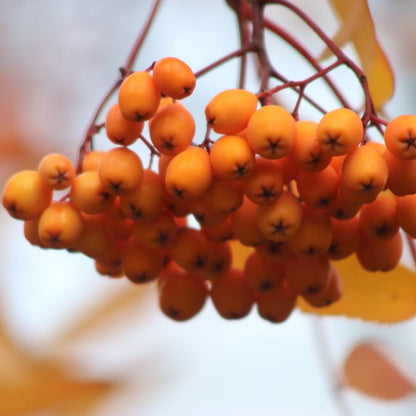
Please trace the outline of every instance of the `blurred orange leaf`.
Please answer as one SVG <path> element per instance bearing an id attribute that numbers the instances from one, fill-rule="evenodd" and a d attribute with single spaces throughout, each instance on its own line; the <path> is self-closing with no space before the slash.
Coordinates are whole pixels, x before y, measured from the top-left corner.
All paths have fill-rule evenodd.
<path id="1" fill-rule="evenodd" d="M 364 72 L 367 76 L 371 95 L 376 109 L 380 109 L 392 96 L 394 92 L 394 76 L 389 62 L 377 39 L 373 20 L 366 0 L 329 0 L 329 2 L 341 21 L 341 25 L 340 29 L 333 39 L 336 44 L 341 47 L 349 41 L 352 41 L 356 50 Z M 326 58 L 329 54 L 325 51 L 322 56 Z"/>
<path id="2" fill-rule="evenodd" d="M 410 394 L 414 393 L 416 389 L 415 384 L 406 373 L 401 365 L 394 358 L 392 354 L 373 343 L 366 343 L 358 344 L 350 353 L 346 359 L 344 365 L 344 372 L 347 383 L 352 387 L 363 393 L 376 398 L 388 400 L 403 398 Z"/>
<path id="3" fill-rule="evenodd" d="M 360 318 L 367 321 L 374 321 L 382 323 L 391 323 L 403 321 L 412 317 L 416 314 L 416 273 L 400 265 L 395 270 L 388 272 L 370 272 L 363 269 L 359 263 L 355 255 L 346 259 L 332 263 L 341 276 L 343 287 L 343 295 L 339 301 L 327 307 L 315 308 L 300 299 L 298 305 L 302 311 L 326 315 L 345 315 L 352 318 Z"/>

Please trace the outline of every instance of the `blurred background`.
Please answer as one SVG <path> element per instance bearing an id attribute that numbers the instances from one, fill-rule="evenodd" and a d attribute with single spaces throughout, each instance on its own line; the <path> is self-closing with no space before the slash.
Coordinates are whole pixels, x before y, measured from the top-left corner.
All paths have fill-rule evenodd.
<path id="1" fill-rule="evenodd" d="M 341 403 L 335 388 L 338 373 L 349 351 L 361 340 L 373 340 L 390 348 L 412 374 L 416 374 L 416 320 L 393 325 L 379 325 L 338 317 L 318 318 L 295 311 L 285 324 L 274 325 L 260 319 L 255 311 L 242 321 L 230 322 L 221 319 L 209 302 L 198 316 L 186 323 L 171 322 L 158 310 L 155 286 L 136 287 L 123 280 L 111 280 L 97 274 L 91 259 L 64 251 L 41 250 L 24 240 L 22 223 L 11 219 L 4 210 L 0 210 L 1 231 L 0 252 L 0 415 L 77 415 L 100 416 L 223 415 L 234 416 L 283 414 L 288 416 L 379 415 L 415 415 L 416 395 L 392 402 L 377 401 L 349 388 L 344 389 Z M 79 143 L 95 107 L 114 80 L 151 8 L 152 1 L 64 0 L 0 0 L 0 180 L 2 187 L 10 175 L 22 169 L 34 169 L 44 154 L 59 151 L 76 161 Z M 197 70 L 239 47 L 235 17 L 222 0 L 165 0 L 136 62 L 134 69 L 146 69 L 153 61 L 166 56 L 177 56 Z M 385 108 L 388 119 L 402 113 L 416 113 L 415 1 L 410 0 L 369 0 L 379 38 L 396 73 L 396 94 Z M 202 140 L 205 130 L 204 107 L 216 92 L 236 86 L 238 75 L 238 61 L 233 61 L 199 80 L 195 93 L 185 101 L 197 121 L 197 141 Z M 285 48 L 271 41 L 270 53 L 291 79 L 302 79 L 309 69 Z M 325 0 L 295 0 L 333 36 L 339 25 Z M 283 22 L 317 57 L 323 46 L 308 36 L 300 22 L 277 8 L 270 8 L 270 16 Z M 103 133 L 94 141 L 98 150 L 111 146 Z M 354 93 L 357 86 L 343 83 L 343 87 L 357 103 L 361 98 Z M 250 70 L 247 87 L 256 90 L 255 71 Z M 333 105 L 330 96 L 322 92 L 321 100 L 329 107 Z M 302 117 L 310 116 L 306 109 Z"/>

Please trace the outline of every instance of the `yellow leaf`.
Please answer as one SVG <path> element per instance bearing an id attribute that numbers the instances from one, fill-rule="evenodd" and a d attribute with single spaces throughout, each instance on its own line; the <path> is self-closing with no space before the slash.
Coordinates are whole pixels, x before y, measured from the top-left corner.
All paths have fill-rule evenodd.
<path id="1" fill-rule="evenodd" d="M 363 393 L 379 399 L 390 400 L 403 398 L 415 392 L 415 383 L 406 372 L 404 366 L 399 363 L 391 353 L 377 345 L 373 343 L 366 342 L 358 345 L 351 351 L 344 363 L 344 373 L 347 383 L 352 387 Z"/>
<path id="2" fill-rule="evenodd" d="M 327 307 L 319 308 L 312 307 L 300 298 L 298 305 L 302 311 L 326 315 L 343 315 L 353 318 L 360 318 L 367 321 L 374 321 L 382 323 L 391 323 L 403 321 L 412 318 L 416 313 L 416 273 L 400 265 L 391 272 L 370 272 L 363 269 L 360 265 L 355 255 L 346 259 L 332 263 L 341 276 L 343 287 L 343 295 L 339 301 Z"/>
<path id="3" fill-rule="evenodd" d="M 391 98 L 394 92 L 394 76 L 388 60 L 377 39 L 374 25 L 368 5 L 366 0 L 328 0 L 341 21 L 341 28 L 334 40 L 338 46 L 342 46 L 348 41 L 352 41 L 357 52 L 363 70 L 367 77 L 371 94 L 375 108 L 378 109 Z"/>

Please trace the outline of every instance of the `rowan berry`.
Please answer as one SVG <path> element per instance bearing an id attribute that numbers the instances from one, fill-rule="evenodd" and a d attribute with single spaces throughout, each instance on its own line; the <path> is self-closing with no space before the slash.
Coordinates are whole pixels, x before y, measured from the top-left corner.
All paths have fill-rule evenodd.
<path id="1" fill-rule="evenodd" d="M 291 193 L 287 191 L 283 191 L 280 197 L 271 204 L 263 206 L 259 206 L 257 210 L 257 224 L 263 235 L 268 239 L 274 241 L 287 241 L 293 237 L 301 226 L 302 218 L 302 208 L 298 199 Z"/>
<path id="2" fill-rule="evenodd" d="M 199 147 L 190 147 L 174 156 L 168 165 L 166 170 L 165 185 L 169 193 L 179 198 L 188 199 L 196 198 L 204 193 L 209 187 L 213 178 L 213 174 L 209 154 L 203 149 Z"/>
<path id="3" fill-rule="evenodd" d="M 333 156 L 337 156 L 347 154 L 357 147 L 362 140 L 364 131 L 361 119 L 355 112 L 347 108 L 338 108 L 327 113 L 323 116 L 318 124 L 317 131 L 317 139 L 324 152 Z"/>
<path id="4" fill-rule="evenodd" d="M 75 177 L 75 169 L 72 163 L 68 158 L 63 155 L 59 154 L 49 154 L 42 159 L 39 164 L 38 168 L 39 174 L 41 178 L 47 185 L 53 189 L 57 190 L 61 190 L 69 187 L 72 183 Z"/>
<path id="5" fill-rule="evenodd" d="M 210 295 L 217 312 L 225 319 L 240 319 L 248 315 L 252 308 L 254 302 L 254 298 L 249 286 L 245 278 L 242 270 L 236 269 L 230 269 L 225 275 L 220 278 L 213 281 L 211 286 Z"/>
<path id="6" fill-rule="evenodd" d="M 101 162 L 102 157 L 104 156 L 106 152 L 104 151 L 92 151 L 87 153 L 86 153 L 82 160 L 81 167 L 81 171 L 84 172 L 90 171 L 97 170 Z"/>
<path id="7" fill-rule="evenodd" d="M 111 142 L 119 145 L 128 146 L 135 142 L 140 136 L 143 130 L 144 123 L 140 121 L 134 121 L 126 119 L 122 114 L 119 106 L 117 102 L 108 110 L 105 121 L 105 128 L 107 136 Z"/>
<path id="8" fill-rule="evenodd" d="M 162 154 L 169 155 L 175 155 L 186 149 L 192 142 L 195 132 L 195 122 L 190 112 L 188 112 L 184 106 L 178 102 L 168 104 L 156 112 L 149 127 L 150 136 L 153 144 Z"/>
<path id="9" fill-rule="evenodd" d="M 388 166 L 388 171 L 387 188 L 394 194 L 398 196 L 404 196 L 416 193 L 416 159 L 410 159 L 410 160 L 399 158 L 394 155 L 387 149 L 383 152 L 383 156 Z"/>
<path id="10" fill-rule="evenodd" d="M 331 242 L 327 254 L 329 259 L 334 260 L 339 260 L 348 257 L 356 251 L 359 242 L 360 224 L 357 216 L 354 216 L 349 219 L 332 219 L 332 226 L 333 230 Z"/>
<path id="11" fill-rule="evenodd" d="M 151 75 L 146 71 L 138 71 L 131 74 L 125 78 L 120 86 L 118 96 L 118 103 L 122 114 L 126 119 L 138 122 L 150 119 L 156 112 L 160 102 L 161 94 Z"/>
<path id="12" fill-rule="evenodd" d="M 202 225 L 201 230 L 208 239 L 210 241 L 214 243 L 221 243 L 233 239 L 234 235 L 232 229 L 232 219 L 230 215 L 225 221 L 217 225 L 208 227 Z"/>
<path id="13" fill-rule="evenodd" d="M 247 140 L 254 152 L 265 158 L 274 159 L 280 158 L 288 154 L 294 144 L 296 135 L 296 123 L 293 117 L 287 110 L 280 106 L 276 105 L 267 105 L 257 110 L 251 117 L 247 126 Z"/>
<path id="14" fill-rule="evenodd" d="M 210 159 L 215 177 L 227 180 L 240 180 L 251 175 L 254 169 L 255 163 L 255 159 L 254 154 L 246 140 L 238 136 L 229 135 L 221 137 L 215 141 L 210 150 Z"/>
<path id="15" fill-rule="evenodd" d="M 414 115 L 405 114 L 394 118 L 388 123 L 384 134 L 384 138 L 387 149 L 398 158 L 407 159 L 407 160 L 416 158 L 416 116 Z"/>
<path id="16" fill-rule="evenodd" d="M 140 157 L 133 151 L 124 147 L 116 147 L 106 152 L 102 159 L 98 169 L 98 174 L 103 186 L 110 194 L 117 195 L 124 195 L 136 189 L 140 184 L 143 174 L 143 166 Z"/>
<path id="17" fill-rule="evenodd" d="M 174 270 L 163 273 L 163 277 L 159 278 L 161 281 L 158 286 L 159 290 L 159 305 L 163 313 L 170 318 L 177 321 L 184 321 L 193 317 L 201 311 L 206 301 L 208 291 L 204 281 L 194 274 L 181 270 Z"/>
<path id="18" fill-rule="evenodd" d="M 53 202 L 40 216 L 38 229 L 39 237 L 43 247 L 56 248 L 54 249 L 69 248 L 78 240 L 82 233 L 84 227 L 84 223 L 80 212 L 69 202 Z"/>
<path id="19" fill-rule="evenodd" d="M 416 238 L 416 218 L 415 214 L 416 210 L 416 194 L 408 195 L 401 197 L 396 198 L 396 216 L 399 226 L 408 234 L 413 238 Z"/>
<path id="20" fill-rule="evenodd" d="M 324 152 L 317 138 L 317 123 L 311 121 L 304 120 L 296 122 L 296 137 L 295 142 L 288 156 L 294 165 L 295 165 L 300 169 L 307 172 L 317 172 L 322 170 L 330 164 L 332 156 Z"/>
<path id="21" fill-rule="evenodd" d="M 52 197 L 52 188 L 47 185 L 42 179 L 38 171 L 32 170 L 24 170 L 13 175 L 7 182 L 3 191 L 2 199 L 2 203 L 10 215 L 14 218 L 22 220 L 29 220 L 38 217 L 50 204 Z"/>
<path id="22" fill-rule="evenodd" d="M 243 192 L 241 184 L 239 181 L 231 181 L 214 178 L 209 187 L 202 196 L 202 198 L 213 211 L 219 213 L 230 213 L 235 211 L 243 204 Z"/>
<path id="23" fill-rule="evenodd" d="M 272 290 L 257 295 L 257 311 L 260 317 L 272 323 L 281 323 L 288 319 L 296 306 L 297 296 L 296 292 L 289 286 L 284 279 L 281 284 Z"/>
<path id="24" fill-rule="evenodd" d="M 243 190 L 246 196 L 255 203 L 259 205 L 267 205 L 278 199 L 283 189 L 284 182 L 283 175 L 281 171 L 274 161 L 262 158 L 255 158 L 255 165 L 253 173 L 248 177 L 243 180 Z"/>
<path id="25" fill-rule="evenodd" d="M 205 109 L 205 114 L 208 125 L 216 132 L 220 134 L 233 135 L 238 133 L 247 127 L 250 118 L 257 109 L 258 100 L 255 94 L 243 89 L 230 89 L 221 92 L 214 97 L 207 105 Z"/>
<path id="26" fill-rule="evenodd" d="M 153 68 L 153 79 L 155 83 L 164 95 L 179 100 L 191 95 L 196 85 L 196 79 L 194 74 L 190 67 L 186 63 L 179 59 L 174 57 L 165 57 L 156 62 Z"/>
<path id="27" fill-rule="evenodd" d="M 88 214 L 97 214 L 105 211 L 114 203 L 115 196 L 110 194 L 104 187 L 96 170 L 84 172 L 75 177 L 70 190 L 70 199 L 74 206 L 81 211 Z"/>

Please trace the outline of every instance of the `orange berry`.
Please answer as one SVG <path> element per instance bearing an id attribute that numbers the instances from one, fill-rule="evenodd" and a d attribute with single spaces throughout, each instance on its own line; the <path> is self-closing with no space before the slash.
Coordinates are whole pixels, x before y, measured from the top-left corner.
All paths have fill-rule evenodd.
<path id="1" fill-rule="evenodd" d="M 211 247 L 205 235 L 199 230 L 188 228 L 180 228 L 177 232 L 170 249 L 170 253 L 173 260 L 184 269 L 193 273 L 201 273 L 207 271 L 211 253 Z"/>
<path id="2" fill-rule="evenodd" d="M 341 278 L 337 271 L 332 267 L 330 271 L 329 283 L 327 287 L 320 291 L 315 293 L 302 296 L 305 301 L 311 305 L 318 308 L 328 306 L 336 302 L 341 299 L 342 295 L 342 283 Z"/>
<path id="3" fill-rule="evenodd" d="M 126 276 L 131 282 L 139 284 L 149 282 L 155 280 L 163 269 L 163 257 L 162 252 L 150 249 L 140 245 L 137 241 L 130 239 L 124 246 L 121 255 L 122 266 Z"/>
<path id="4" fill-rule="evenodd" d="M 90 214 L 97 214 L 105 211 L 113 204 L 115 197 L 108 192 L 104 187 L 101 182 L 97 171 L 93 170 L 82 173 L 75 178 L 70 189 L 70 198 L 73 205 L 81 211 Z"/>
<path id="5" fill-rule="evenodd" d="M 296 233 L 288 242 L 288 244 L 293 253 L 297 255 L 316 255 L 325 254 L 329 249 L 332 237 L 332 223 L 327 213 L 323 211 L 311 209 L 304 206 L 303 208 L 302 221 L 300 226 Z"/>
<path id="6" fill-rule="evenodd" d="M 53 189 L 58 190 L 64 189 L 70 186 L 73 181 L 75 177 L 75 169 L 71 161 L 63 155 L 59 154 L 49 154 L 42 159 L 39 164 L 38 168 L 39 174 L 41 178 L 47 185 Z"/>
<path id="7" fill-rule="evenodd" d="M 261 293 L 271 291 L 282 283 L 284 272 L 283 263 L 277 262 L 268 262 L 256 252 L 252 252 L 247 258 L 244 265 L 244 275 L 251 289 L 255 293 Z"/>
<path id="8" fill-rule="evenodd" d="M 394 194 L 398 196 L 410 195 L 416 193 L 416 159 L 410 159 L 410 160 L 398 158 L 387 149 L 383 152 L 383 156 L 388 166 L 388 171 L 387 188 Z"/>
<path id="9" fill-rule="evenodd" d="M 387 149 L 398 158 L 405 159 L 416 159 L 416 116 L 405 114 L 394 118 L 388 123 L 384 134 L 384 138 Z"/>
<path id="10" fill-rule="evenodd" d="M 231 240 L 234 236 L 232 230 L 232 221 L 231 217 L 227 217 L 225 221 L 217 225 L 208 227 L 202 226 L 201 230 L 208 239 L 210 241 L 214 243 L 222 243 L 226 241 Z"/>
<path id="11" fill-rule="evenodd" d="M 295 142 L 288 156 L 294 165 L 300 169 L 307 172 L 318 172 L 322 170 L 330 164 L 332 156 L 324 152 L 320 144 L 317 139 L 317 122 L 303 120 L 296 122 L 296 137 Z"/>
<path id="12" fill-rule="evenodd" d="M 213 302 L 216 309 L 221 316 L 226 319 L 240 319 L 246 316 L 252 308 L 254 301 L 253 295 L 245 278 L 242 270 L 234 269 L 230 269 L 225 275 L 220 278 L 213 281 L 210 293 Z"/>
<path id="13" fill-rule="evenodd" d="M 407 195 L 396 199 L 396 217 L 400 227 L 408 234 L 413 238 L 416 238 L 416 218 L 415 214 L 416 210 L 416 194 L 411 195 Z"/>
<path id="14" fill-rule="evenodd" d="M 214 142 L 210 151 L 210 158 L 214 174 L 218 179 L 233 180 L 240 180 L 248 176 L 253 172 L 255 163 L 254 153 L 252 151 L 246 140 L 238 136 L 227 135 L 229 136 L 223 136 Z"/>
<path id="15" fill-rule="evenodd" d="M 257 222 L 257 210 L 258 206 L 251 201 L 246 196 L 242 205 L 237 211 L 232 213 L 231 222 L 232 220 L 232 233 L 243 245 L 250 246 L 255 246 L 265 242 L 266 238 L 261 231 Z"/>
<path id="16" fill-rule="evenodd" d="M 356 204 L 368 203 L 374 201 L 378 194 L 385 189 L 388 176 L 388 166 L 381 154 L 373 147 L 365 145 L 356 149 L 349 154 L 344 161 L 340 177 L 340 193 L 346 200 Z"/>
<path id="17" fill-rule="evenodd" d="M 29 220 L 38 217 L 49 205 L 52 198 L 52 189 L 42 180 L 38 171 L 30 170 L 24 170 L 13 175 L 7 182 L 3 191 L 2 204 L 13 218 L 24 220 Z"/>
<path id="18" fill-rule="evenodd" d="M 255 250 L 259 256 L 268 262 L 281 262 L 285 260 L 291 253 L 291 251 L 287 243 L 288 242 L 280 242 L 269 240 L 262 244 L 255 246 Z"/>
<path id="19" fill-rule="evenodd" d="M 333 168 L 330 165 L 319 172 L 308 172 L 300 171 L 296 179 L 297 187 L 300 196 L 308 207 L 315 209 L 323 209 L 329 206 L 332 202 L 336 200 L 338 192 L 338 185 L 339 177 Z"/>
<path id="20" fill-rule="evenodd" d="M 275 159 L 274 162 L 278 168 L 279 168 L 283 175 L 284 184 L 288 184 L 294 179 L 295 179 L 299 171 L 298 167 L 294 165 L 290 158 L 287 156 L 285 156 L 279 159 Z"/>
<path id="21" fill-rule="evenodd" d="M 84 224 L 83 231 L 79 238 L 77 240 L 70 248 L 73 249 L 84 254 L 89 257 L 93 258 L 97 258 L 112 250 L 113 240 L 105 215 L 101 214 L 91 215 L 83 213 L 82 216 Z"/>
<path id="22" fill-rule="evenodd" d="M 98 170 L 98 174 L 103 186 L 110 194 L 117 195 L 121 195 L 129 193 L 138 187 L 142 178 L 143 172 L 143 167 L 140 157 L 133 151 L 127 148 L 122 147 L 118 147 L 110 150 L 103 156 Z"/>
<path id="23" fill-rule="evenodd" d="M 335 200 L 329 203 L 327 210 L 328 214 L 333 218 L 340 220 L 344 220 L 349 219 L 353 217 L 358 213 L 361 208 L 361 204 L 358 204 L 354 202 L 350 201 L 345 198 L 341 194 L 338 189 L 338 194 Z"/>
<path id="24" fill-rule="evenodd" d="M 165 179 L 165 186 L 169 193 L 179 198 L 187 199 L 196 198 L 204 193 L 209 187 L 212 181 L 213 177 L 209 154 L 203 149 L 199 147 L 190 147 L 173 157 L 167 168 Z"/>
<path id="25" fill-rule="evenodd" d="M 192 213 L 199 224 L 204 226 L 209 227 L 217 225 L 225 221 L 229 217 L 229 213 L 225 212 L 220 212 L 213 209 L 203 198 L 199 198 L 191 201 L 190 208 Z"/>
<path id="26" fill-rule="evenodd" d="M 364 233 L 360 233 L 360 240 L 359 245 L 356 251 L 357 257 L 362 267 L 367 270 L 375 272 L 376 271 L 386 271 L 393 270 L 399 263 L 401 258 L 403 245 L 401 233 L 397 232 L 393 236 L 388 239 L 373 239 L 369 237 Z"/>
<path id="27" fill-rule="evenodd" d="M 149 128 L 151 140 L 153 144 L 162 154 L 171 155 L 177 154 L 186 149 L 191 143 L 195 133 L 195 122 L 191 113 L 186 110 L 184 106 L 177 102 L 175 103 L 168 104 L 158 111 L 153 118 Z"/>
<path id="28" fill-rule="evenodd" d="M 265 158 L 272 159 L 278 159 L 288 154 L 294 144 L 296 135 L 296 123 L 293 117 L 287 110 L 280 106 L 276 105 L 267 105 L 257 110 L 251 117 L 247 126 L 247 140 L 254 152 Z"/>
<path id="29" fill-rule="evenodd" d="M 157 111 L 160 101 L 160 91 L 150 74 L 145 71 L 137 71 L 125 78 L 119 88 L 118 101 L 121 113 L 126 119 L 138 122 L 150 119 Z"/>
<path id="30" fill-rule="evenodd" d="M 191 273 L 180 270 L 173 270 L 164 273 L 162 282 L 159 285 L 159 305 L 163 313 L 170 318 L 177 321 L 184 321 L 193 317 L 201 311 L 206 301 L 208 292 L 204 282 L 197 276 Z"/>
<path id="31" fill-rule="evenodd" d="M 337 156 L 347 154 L 357 147 L 362 140 L 364 131 L 361 119 L 355 112 L 347 108 L 338 108 L 327 113 L 323 116 L 318 124 L 317 131 L 317 139 L 324 152 L 333 156 Z"/>
<path id="32" fill-rule="evenodd" d="M 290 286 L 300 295 L 309 295 L 325 289 L 329 285 L 330 275 L 330 264 L 327 257 L 324 255 L 319 255 L 317 256 L 291 256 L 284 262 L 285 278 Z"/>
<path id="33" fill-rule="evenodd" d="M 231 181 L 214 178 L 209 187 L 203 195 L 202 198 L 206 203 L 214 212 L 223 213 L 230 213 L 235 211 L 243 204 L 243 191 L 240 183 L 236 181 Z"/>
<path id="34" fill-rule="evenodd" d="M 278 199 L 283 189 L 283 175 L 278 166 L 274 162 L 274 161 L 262 158 L 255 158 L 255 165 L 253 173 L 248 177 L 243 180 L 243 189 L 246 196 L 255 203 L 259 205 L 266 205 Z"/>
<path id="35" fill-rule="evenodd" d="M 362 231 L 372 238 L 379 239 L 387 239 L 393 236 L 399 230 L 399 225 L 396 216 L 396 202 L 394 198 L 381 192 L 373 202 L 363 205 L 360 211 L 359 218 Z"/>
<path id="36" fill-rule="evenodd" d="M 71 247 L 79 238 L 83 232 L 84 224 L 83 219 L 80 213 L 71 203 L 65 202 L 53 202 L 41 215 L 39 221 L 39 226 L 38 230 L 40 240 L 43 246 L 58 249 Z"/>
<path id="37" fill-rule="evenodd" d="M 339 260 L 347 257 L 354 253 L 358 247 L 360 230 L 360 224 L 357 216 L 351 217 L 353 218 L 340 220 L 332 219 L 333 230 L 331 242 L 327 254 L 329 259 L 334 260 Z"/>
<path id="38" fill-rule="evenodd" d="M 159 216 L 150 220 L 143 221 L 139 220 L 134 222 L 133 233 L 137 241 L 142 245 L 151 249 L 158 250 L 165 249 L 171 246 L 176 234 L 178 228 L 172 216 L 166 212 L 162 212 Z"/>
<path id="39" fill-rule="evenodd" d="M 287 191 L 283 191 L 280 197 L 271 204 L 263 206 L 259 206 L 257 210 L 257 223 L 261 231 L 266 238 L 273 241 L 286 241 L 293 237 L 301 226 L 302 218 L 302 208 L 300 202 L 294 195 Z"/>
<path id="40" fill-rule="evenodd" d="M 39 225 L 39 221 L 40 217 L 38 217 L 33 219 L 24 221 L 24 235 L 27 241 L 32 245 L 42 247 L 42 243 L 39 237 L 39 233 L 38 231 Z"/>
<path id="41" fill-rule="evenodd" d="M 85 155 L 82 161 L 82 172 L 85 172 L 94 170 L 98 170 L 102 158 L 105 154 L 107 152 L 103 151 L 91 151 Z"/>
<path id="42" fill-rule="evenodd" d="M 148 220 L 157 217 L 162 211 L 165 201 L 165 191 L 163 183 L 159 175 L 150 169 L 144 169 L 140 184 L 133 190 L 125 194 L 120 196 L 120 204 L 121 210 L 125 217 L 135 220 Z"/>
<path id="43" fill-rule="evenodd" d="M 246 90 L 240 89 L 230 89 L 221 92 L 214 97 L 208 104 L 205 109 L 205 115 L 209 126 L 216 132 L 220 134 L 231 135 L 236 134 L 246 128 L 250 118 L 257 109 L 258 101 L 256 95 Z"/>
<path id="44" fill-rule="evenodd" d="M 140 136 L 142 132 L 143 128 L 143 122 L 139 121 L 134 121 L 126 119 L 122 114 L 119 106 L 116 102 L 109 110 L 106 116 L 105 123 L 106 134 L 110 141 L 114 143 L 119 145 L 128 146 L 136 141 Z"/>
<path id="45" fill-rule="evenodd" d="M 228 272 L 231 267 L 232 263 L 232 252 L 229 244 L 225 242 L 220 244 L 211 244 L 211 253 L 207 270 L 200 275 L 203 279 L 212 281 L 217 279 L 223 276 Z"/>
<path id="46" fill-rule="evenodd" d="M 288 319 L 296 306 L 297 296 L 296 292 L 289 286 L 284 279 L 281 284 L 272 290 L 257 295 L 257 309 L 259 316 L 268 321 L 274 323 L 281 323 Z"/>
<path id="47" fill-rule="evenodd" d="M 124 272 L 121 266 L 122 265 L 114 266 L 110 265 L 106 263 L 99 262 L 96 259 L 94 263 L 96 271 L 101 275 L 106 276 L 113 278 L 119 278 L 124 277 Z"/>
<path id="48" fill-rule="evenodd" d="M 153 68 L 153 78 L 155 83 L 163 94 L 179 100 L 191 95 L 196 85 L 196 79 L 194 74 L 190 67 L 186 63 L 179 59 L 174 57 L 166 57 L 156 62 Z"/>

